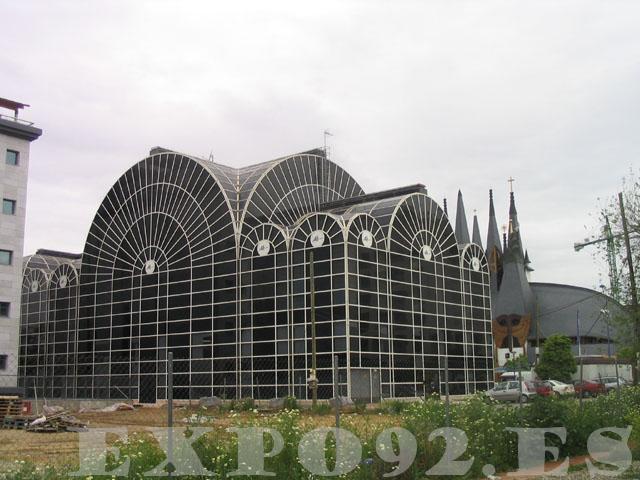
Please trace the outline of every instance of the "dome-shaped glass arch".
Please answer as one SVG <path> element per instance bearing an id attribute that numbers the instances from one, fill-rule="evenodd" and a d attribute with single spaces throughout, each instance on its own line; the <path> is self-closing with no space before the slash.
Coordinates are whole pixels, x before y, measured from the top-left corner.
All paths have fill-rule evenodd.
<path id="1" fill-rule="evenodd" d="M 176 374 L 174 382 L 178 387 L 173 395 L 179 398 L 194 395 L 210 395 L 212 391 L 212 376 L 193 372 L 221 369 L 230 374 L 236 372 L 234 340 L 226 333 L 235 329 L 236 242 L 234 221 L 228 197 L 207 162 L 176 153 L 163 153 L 148 157 L 130 168 L 113 186 L 100 206 L 89 231 L 83 255 L 79 314 L 78 363 L 78 395 L 99 398 L 117 397 L 122 390 L 146 403 L 166 396 L 161 377 L 169 349 L 174 352 Z M 231 348 L 220 346 L 219 363 L 213 363 L 212 352 L 218 343 L 231 344 Z M 202 363 L 196 370 L 191 368 L 192 358 Z M 122 371 L 114 372 L 109 365 L 120 365 Z"/>

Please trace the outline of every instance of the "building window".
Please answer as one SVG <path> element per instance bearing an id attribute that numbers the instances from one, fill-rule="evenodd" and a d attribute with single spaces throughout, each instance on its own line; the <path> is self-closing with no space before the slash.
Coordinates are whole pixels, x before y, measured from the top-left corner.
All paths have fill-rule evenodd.
<path id="1" fill-rule="evenodd" d="M 10 312 L 10 303 L 8 302 L 0 302 L 0 317 L 8 317 Z"/>
<path id="2" fill-rule="evenodd" d="M 11 150 L 7 150 L 6 153 L 6 164 L 16 166 L 19 164 L 19 152 L 17 151 Z"/>
<path id="3" fill-rule="evenodd" d="M 0 265 L 11 265 L 12 263 L 12 256 L 13 252 L 8 250 L 0 250 Z"/>
<path id="4" fill-rule="evenodd" d="M 15 200 L 7 199 L 3 199 L 2 204 L 2 213 L 8 215 L 15 215 L 16 209 L 16 202 Z"/>
<path id="5" fill-rule="evenodd" d="M 4 354 L 6 355 L 0 355 L 0 371 L 4 371 L 7 369 L 7 365 L 8 355 Z"/>

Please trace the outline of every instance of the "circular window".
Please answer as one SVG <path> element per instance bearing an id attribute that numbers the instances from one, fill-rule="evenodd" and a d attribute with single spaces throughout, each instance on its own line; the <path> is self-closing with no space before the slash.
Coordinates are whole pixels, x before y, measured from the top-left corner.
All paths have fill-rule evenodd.
<path id="1" fill-rule="evenodd" d="M 422 254 L 424 259 L 428 261 L 430 261 L 433 257 L 433 252 L 431 247 L 427 245 L 424 245 L 422 249 Z"/>
<path id="2" fill-rule="evenodd" d="M 479 271 L 481 266 L 480 260 L 476 257 L 473 257 L 471 261 L 471 265 L 473 270 L 475 271 Z"/>
<path id="3" fill-rule="evenodd" d="M 271 249 L 271 243 L 267 240 L 261 240 L 257 242 L 256 248 L 257 254 L 260 256 L 265 256 L 269 254 Z"/>
<path id="4" fill-rule="evenodd" d="M 37 280 L 33 280 L 31 283 L 31 291 L 34 293 L 38 291 L 39 289 L 39 284 Z"/>
<path id="5" fill-rule="evenodd" d="M 68 278 L 66 275 L 62 275 L 59 280 L 59 286 L 60 288 L 64 288 L 67 286 L 68 282 Z"/>
<path id="6" fill-rule="evenodd" d="M 148 260 L 145 264 L 145 272 L 148 274 L 152 274 L 155 272 L 157 265 L 156 261 L 154 260 Z"/>
<path id="7" fill-rule="evenodd" d="M 324 232 L 320 230 L 315 230 L 317 231 L 312 232 L 310 236 L 311 245 L 314 247 L 319 247 L 323 245 L 325 240 L 325 236 Z"/>
<path id="8" fill-rule="evenodd" d="M 361 234 L 361 239 L 363 246 L 368 247 L 366 248 L 371 248 L 373 243 L 373 237 L 372 233 L 366 230 L 363 230 Z"/>

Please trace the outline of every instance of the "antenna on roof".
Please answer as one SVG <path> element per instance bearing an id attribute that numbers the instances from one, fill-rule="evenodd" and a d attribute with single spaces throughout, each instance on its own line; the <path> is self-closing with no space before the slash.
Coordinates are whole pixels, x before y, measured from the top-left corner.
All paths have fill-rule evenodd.
<path id="1" fill-rule="evenodd" d="M 334 136 L 329 131 L 325 129 L 323 133 L 324 137 L 324 147 L 325 157 L 328 158 L 329 158 L 329 154 L 327 144 L 327 137 L 330 136 Z"/>

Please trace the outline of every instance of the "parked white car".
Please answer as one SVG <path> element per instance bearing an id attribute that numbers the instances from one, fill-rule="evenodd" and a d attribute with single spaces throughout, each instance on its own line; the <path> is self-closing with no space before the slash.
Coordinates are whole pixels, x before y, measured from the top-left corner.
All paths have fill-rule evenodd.
<path id="1" fill-rule="evenodd" d="M 556 396 L 565 395 L 575 395 L 575 390 L 573 385 L 554 380 L 547 380 L 543 382 L 550 387 L 553 391 Z"/>
<path id="2" fill-rule="evenodd" d="M 595 380 L 595 381 L 604 385 L 607 392 L 608 393 L 617 389 L 618 383 L 618 379 L 620 387 L 621 388 L 628 386 L 628 382 L 624 378 L 618 377 L 612 376 L 614 377 L 603 377 Z"/>

